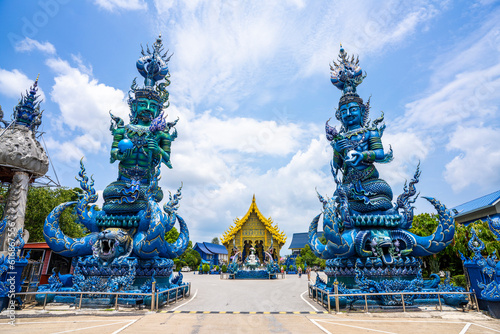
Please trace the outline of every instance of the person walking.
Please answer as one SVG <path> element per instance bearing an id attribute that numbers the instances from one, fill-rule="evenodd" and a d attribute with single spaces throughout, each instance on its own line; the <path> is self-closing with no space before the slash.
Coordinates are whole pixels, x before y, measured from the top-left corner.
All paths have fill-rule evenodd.
<path id="1" fill-rule="evenodd" d="M 298 268 L 298 277 L 301 278 L 302 272 L 302 268 L 300 265 Z"/>
<path id="2" fill-rule="evenodd" d="M 309 282 L 310 280 L 311 269 L 309 266 L 306 270 L 307 275 L 308 279 Z"/>

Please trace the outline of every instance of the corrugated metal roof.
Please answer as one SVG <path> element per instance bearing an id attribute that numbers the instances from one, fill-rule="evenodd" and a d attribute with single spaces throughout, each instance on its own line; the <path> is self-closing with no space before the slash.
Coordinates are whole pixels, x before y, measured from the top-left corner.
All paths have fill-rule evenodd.
<path id="1" fill-rule="evenodd" d="M 289 247 L 289 249 L 300 249 L 304 248 L 307 243 L 308 245 L 308 232 L 303 232 L 305 233 L 295 233 L 293 234 L 291 243 Z M 318 238 L 322 237 L 323 236 L 323 232 L 318 232 Z"/>
<path id="2" fill-rule="evenodd" d="M 485 207 L 490 206 L 500 199 L 500 190 L 495 192 L 481 197 L 457 206 L 451 209 L 455 216 L 460 216 L 476 210 Z"/>
<path id="3" fill-rule="evenodd" d="M 209 255 L 213 255 L 213 253 L 208 250 L 205 246 L 204 243 L 199 243 L 197 242 L 193 248 L 193 249 L 197 250 L 195 249 L 197 248 L 202 252 Z"/>
<path id="4" fill-rule="evenodd" d="M 228 253 L 226 248 L 222 245 L 213 244 L 213 243 L 204 242 L 205 247 L 212 253 L 215 254 L 223 254 L 227 255 Z"/>

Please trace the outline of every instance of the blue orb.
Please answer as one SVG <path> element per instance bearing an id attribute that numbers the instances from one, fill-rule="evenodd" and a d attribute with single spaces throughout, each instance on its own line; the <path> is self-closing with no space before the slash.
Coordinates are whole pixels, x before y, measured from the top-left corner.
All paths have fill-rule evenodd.
<path id="1" fill-rule="evenodd" d="M 118 144 L 118 150 L 119 148 L 120 152 L 124 152 L 128 149 L 130 149 L 134 147 L 133 142 L 128 139 L 122 139 Z"/>

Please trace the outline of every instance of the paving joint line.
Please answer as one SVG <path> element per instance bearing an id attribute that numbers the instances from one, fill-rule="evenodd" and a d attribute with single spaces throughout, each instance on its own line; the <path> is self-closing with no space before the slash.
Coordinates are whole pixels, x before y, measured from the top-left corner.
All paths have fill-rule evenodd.
<path id="1" fill-rule="evenodd" d="M 180 314 L 253 314 L 296 314 L 294 315 L 301 314 L 313 315 L 322 314 L 329 314 L 329 311 L 188 311 L 169 310 L 159 312 L 161 313 Z"/>

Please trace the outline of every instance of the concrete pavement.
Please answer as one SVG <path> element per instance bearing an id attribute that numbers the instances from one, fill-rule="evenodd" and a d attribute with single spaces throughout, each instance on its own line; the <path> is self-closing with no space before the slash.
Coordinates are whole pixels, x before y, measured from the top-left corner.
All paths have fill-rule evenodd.
<path id="1" fill-rule="evenodd" d="M 134 310 L 124 308 L 119 311 L 87 309 L 79 310 L 63 305 L 49 305 L 44 313 L 40 307 L 30 307 L 16 313 L 16 326 L 9 325 L 5 312 L 0 315 L 0 333 L 75 333 L 79 334 L 94 333 L 197 333 L 338 333 L 451 333 L 463 334 L 486 333 L 500 333 L 500 322 L 481 313 L 473 312 L 447 311 L 443 312 L 433 311 L 381 313 L 355 313 L 323 314 L 324 309 L 307 298 L 307 276 L 300 278 L 293 274 L 282 280 L 250 280 L 246 281 L 220 280 L 218 276 L 194 275 L 188 272 L 183 279 L 192 283 L 191 297 L 154 312 Z"/>

